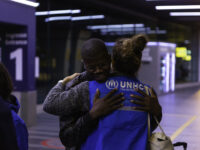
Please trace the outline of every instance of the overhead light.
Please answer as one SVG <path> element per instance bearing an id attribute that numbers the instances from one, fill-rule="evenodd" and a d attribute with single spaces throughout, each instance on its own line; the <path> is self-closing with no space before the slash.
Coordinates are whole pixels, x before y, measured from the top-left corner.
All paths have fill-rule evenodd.
<path id="1" fill-rule="evenodd" d="M 50 17 L 45 19 L 45 22 L 55 21 L 64 20 L 71 20 L 71 16 L 61 16 L 57 17 Z"/>
<path id="2" fill-rule="evenodd" d="M 143 27 L 141 26 L 142 24 L 139 25 L 139 27 L 136 27 L 137 24 L 123 24 L 121 25 L 101 25 L 91 26 L 87 26 L 87 29 L 94 30 L 100 30 L 101 33 L 105 34 L 109 33 L 124 34 L 133 34 L 133 32 L 137 34 L 139 33 L 152 34 L 165 34 L 168 32 L 165 30 L 160 30 L 157 26 L 155 30 L 151 30 L 151 28 L 149 27 L 144 27 L 144 24 Z"/>
<path id="3" fill-rule="evenodd" d="M 34 7 L 38 7 L 39 5 L 39 3 L 30 1 L 28 0 L 11 0 L 11 1 L 19 3 L 30 6 Z"/>
<path id="4" fill-rule="evenodd" d="M 67 10 L 59 10 L 45 11 L 40 11 L 35 13 L 36 16 L 53 15 L 60 14 L 76 14 L 81 12 L 81 10 L 79 9 L 73 10 L 69 9 Z"/>
<path id="5" fill-rule="evenodd" d="M 122 28 L 124 29 L 116 28 L 109 28 L 107 29 L 101 29 L 101 32 L 119 32 L 117 31 L 121 32 L 130 31 L 130 32 L 135 30 L 132 28 Z"/>
<path id="6" fill-rule="evenodd" d="M 45 19 L 45 22 L 55 21 L 66 20 L 76 21 L 83 20 L 88 20 L 99 19 L 103 19 L 104 17 L 104 15 L 94 15 L 92 16 L 78 16 L 74 17 L 70 16 L 64 16 L 50 17 Z"/>
<path id="7" fill-rule="evenodd" d="M 168 5 L 166 6 L 155 6 L 156 10 L 172 10 L 187 9 L 200 9 L 200 5 Z"/>
<path id="8" fill-rule="evenodd" d="M 200 16 L 200 12 L 170 12 L 170 16 Z"/>
<path id="9" fill-rule="evenodd" d="M 141 27 L 144 27 L 144 24 L 116 24 L 114 25 L 101 25 L 87 26 L 87 29 L 95 30 L 100 29 L 107 29 L 120 28 L 118 29 L 128 28 L 139 27 L 137 28 Z"/>
<path id="10" fill-rule="evenodd" d="M 73 21 L 86 20 L 100 19 L 103 19 L 104 17 L 104 15 L 94 15 L 92 16 L 80 16 L 72 17 L 71 21 L 72 20 Z"/>

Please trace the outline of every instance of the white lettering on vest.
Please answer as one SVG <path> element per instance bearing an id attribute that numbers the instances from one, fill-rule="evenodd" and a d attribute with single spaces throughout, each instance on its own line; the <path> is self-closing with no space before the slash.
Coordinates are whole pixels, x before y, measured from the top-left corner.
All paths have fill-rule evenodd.
<path id="1" fill-rule="evenodd" d="M 123 88 L 127 87 L 126 86 L 126 82 L 121 81 L 120 83 L 120 87 Z"/>
<path id="2" fill-rule="evenodd" d="M 132 82 L 127 82 L 127 88 L 132 88 Z"/>
<path id="3" fill-rule="evenodd" d="M 138 83 L 133 82 L 133 87 L 136 91 L 138 88 Z"/>
<path id="4" fill-rule="evenodd" d="M 140 90 L 144 90 L 143 84 L 139 84 L 139 88 Z"/>

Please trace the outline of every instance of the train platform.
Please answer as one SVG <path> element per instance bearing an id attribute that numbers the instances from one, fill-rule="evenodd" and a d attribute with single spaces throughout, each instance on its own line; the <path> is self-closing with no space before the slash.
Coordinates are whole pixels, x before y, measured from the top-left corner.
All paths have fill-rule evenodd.
<path id="1" fill-rule="evenodd" d="M 162 126 L 166 134 L 171 137 L 173 143 L 178 142 L 188 142 L 188 150 L 199 150 L 200 144 L 199 146 L 200 140 L 200 86 L 196 87 L 191 87 L 179 90 L 175 92 L 164 95 L 159 96 L 159 100 L 161 105 L 163 109 L 163 117 L 161 122 L 161 126 Z M 55 150 L 64 149 L 58 138 L 59 124 L 58 117 L 48 114 L 42 111 L 42 106 L 38 104 L 37 125 L 33 126 L 29 128 L 29 150 Z M 182 147 L 175 147 L 175 150 L 182 150 Z M 156 131 L 160 131 L 157 128 Z"/>

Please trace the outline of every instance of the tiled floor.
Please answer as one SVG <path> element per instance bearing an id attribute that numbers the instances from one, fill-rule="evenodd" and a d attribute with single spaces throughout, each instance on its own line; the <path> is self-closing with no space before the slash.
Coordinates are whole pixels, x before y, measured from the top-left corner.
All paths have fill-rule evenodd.
<path id="1" fill-rule="evenodd" d="M 200 150 L 200 87 L 196 87 L 194 88 L 190 88 L 183 90 L 176 91 L 175 93 L 171 93 L 166 95 L 159 96 L 159 100 L 162 106 L 163 110 L 163 118 L 161 122 L 161 125 L 168 136 L 172 137 L 174 143 L 179 141 L 183 141 L 188 143 L 188 150 Z M 58 118 L 54 116 L 46 114 L 45 112 L 38 114 L 38 121 L 37 125 L 30 128 L 29 131 L 29 150 L 55 150 L 64 149 L 59 140 L 58 139 Z M 183 147 L 175 147 L 175 150 L 183 150 Z"/>
<path id="2" fill-rule="evenodd" d="M 188 150 L 200 150 L 200 87 L 195 87 L 197 88 L 190 88 L 182 90 L 177 91 L 174 93 L 169 94 L 158 97 L 163 108 L 163 118 L 161 122 L 161 125 L 164 129 L 167 135 L 172 137 L 173 143 L 180 141 L 183 141 L 188 143 Z M 181 150 L 184 148 L 180 147 L 176 147 L 175 150 Z"/>
<path id="3" fill-rule="evenodd" d="M 56 117 L 52 115 L 47 114 L 43 112 L 43 113 L 38 114 L 37 120 L 37 125 L 30 128 L 29 129 L 29 150 L 57 150 L 64 149 L 58 138 L 59 130 L 58 117 Z"/>

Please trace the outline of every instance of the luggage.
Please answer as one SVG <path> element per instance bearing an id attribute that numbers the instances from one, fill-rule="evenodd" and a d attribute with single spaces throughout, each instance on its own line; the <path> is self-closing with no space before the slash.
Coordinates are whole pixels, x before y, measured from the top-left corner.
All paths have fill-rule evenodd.
<path id="1" fill-rule="evenodd" d="M 183 146 L 183 150 L 187 150 L 187 143 L 185 142 L 177 142 L 173 144 L 174 147 L 181 146 Z"/>

